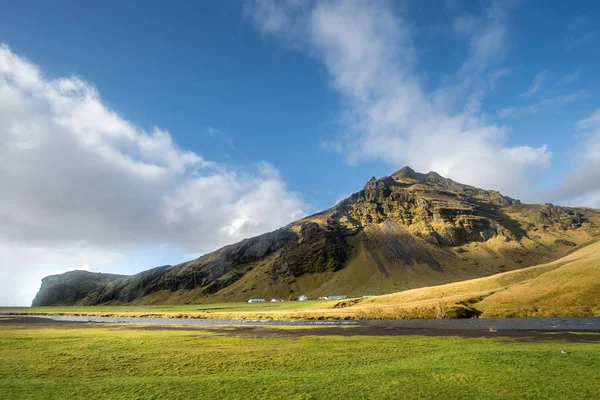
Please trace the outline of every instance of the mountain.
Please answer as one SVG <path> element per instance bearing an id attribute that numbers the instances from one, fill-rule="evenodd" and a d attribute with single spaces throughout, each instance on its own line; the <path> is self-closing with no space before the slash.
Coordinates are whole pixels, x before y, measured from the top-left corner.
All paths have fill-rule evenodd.
<path id="1" fill-rule="evenodd" d="M 69 305 L 77 303 L 94 291 L 103 289 L 108 283 L 120 279 L 127 277 L 124 275 L 106 274 L 102 273 L 96 273 L 80 270 L 66 272 L 59 275 L 53 275 L 43 278 L 40 290 L 32 302 L 32 306 L 41 305 Z"/>
<path id="2" fill-rule="evenodd" d="M 588 243 L 600 234 L 600 212 L 594 209 L 561 207 L 550 204 L 530 205 L 494 192 L 458 183 L 433 172 L 423 174 L 406 167 L 390 176 L 368 180 L 363 189 L 329 209 L 294 222 L 277 230 L 227 246 L 189 262 L 173 266 L 162 266 L 131 276 L 84 286 L 76 296 L 48 296 L 46 292 L 60 292 L 65 274 L 46 278 L 33 304 L 38 305 L 73 304 L 85 305 L 130 303 L 139 304 L 240 301 L 253 297 L 265 298 L 303 295 L 318 296 L 338 294 L 354 296 L 382 294 L 482 277 L 553 261 Z"/>

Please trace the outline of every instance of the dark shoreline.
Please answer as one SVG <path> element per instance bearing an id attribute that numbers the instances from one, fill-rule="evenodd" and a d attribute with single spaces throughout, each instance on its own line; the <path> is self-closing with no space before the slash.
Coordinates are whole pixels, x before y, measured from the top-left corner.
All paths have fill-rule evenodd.
<path id="1" fill-rule="evenodd" d="M 205 323 L 189 323 L 189 320 L 173 319 L 167 323 L 153 319 L 149 322 L 144 319 L 138 319 L 134 322 L 114 321 L 90 321 L 91 317 L 79 317 L 78 320 L 56 319 L 58 317 L 41 316 L 4 315 L 0 317 L 0 326 L 16 326 L 24 328 L 45 328 L 58 329 L 99 328 L 149 330 L 174 330 L 207 331 L 218 334 L 263 337 L 342 336 L 420 336 L 475 338 L 505 338 L 528 342 L 549 341 L 557 341 L 600 343 L 600 329 L 582 329 L 600 324 L 600 318 L 580 318 L 534 319 L 521 319 L 521 325 L 525 326 L 529 325 L 531 329 L 502 329 L 502 322 L 514 323 L 513 319 L 501 320 L 480 320 L 475 324 L 467 322 L 473 320 L 400 320 L 378 321 L 341 321 L 343 324 L 332 321 L 293 321 L 198 320 Z M 599 334 L 578 334 L 573 332 L 586 332 Z M 544 325 L 555 329 L 543 329 Z M 552 322 L 557 325 L 547 325 Z"/>
<path id="2" fill-rule="evenodd" d="M 18 314 L 11 313 L 7 314 L 0 314 L 0 318 L 7 318 L 42 319 L 55 321 L 136 324 L 171 325 L 235 326 L 233 325 L 247 326 L 252 325 L 263 326 L 351 326 L 422 329 L 469 330 L 502 330 L 560 332 L 600 332 L 600 317 L 563 317 L 541 318 L 480 318 L 446 319 L 350 320 L 281 319 L 248 319 L 176 318 L 154 317 L 129 317 L 109 316 Z"/>

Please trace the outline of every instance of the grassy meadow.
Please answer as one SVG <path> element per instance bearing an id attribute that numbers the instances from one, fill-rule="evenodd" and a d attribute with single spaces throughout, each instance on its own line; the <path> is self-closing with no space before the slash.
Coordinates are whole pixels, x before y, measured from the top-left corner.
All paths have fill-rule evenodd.
<path id="1" fill-rule="evenodd" d="M 170 398 L 229 399 L 419 399 L 531 399 L 546 398 L 579 399 L 596 398 L 600 391 L 600 348 L 598 343 L 572 342 L 548 339 L 535 342 L 504 338 L 474 338 L 422 336 L 376 336 L 354 335 L 356 327 L 341 328 L 344 334 L 319 334 L 321 328 L 314 328 L 306 335 L 300 329 L 280 328 L 246 332 L 229 328 L 182 328 L 156 329 L 118 325 L 53 327 L 45 325 L 27 326 L 3 320 L 0 328 L 0 399 L 67 399 L 71 398 L 152 399 Z"/>
<path id="2" fill-rule="evenodd" d="M 316 310 L 327 310 L 334 306 L 340 300 L 328 300 L 322 301 L 311 300 L 302 302 L 295 301 L 256 303 L 235 302 L 225 303 L 166 305 L 109 305 L 87 306 L 55 306 L 33 307 L 0 307 L 0 314 L 29 314 L 80 315 L 113 316 L 138 316 L 184 318 L 274 318 L 295 315 L 301 315 L 305 312 L 310 312 Z"/>

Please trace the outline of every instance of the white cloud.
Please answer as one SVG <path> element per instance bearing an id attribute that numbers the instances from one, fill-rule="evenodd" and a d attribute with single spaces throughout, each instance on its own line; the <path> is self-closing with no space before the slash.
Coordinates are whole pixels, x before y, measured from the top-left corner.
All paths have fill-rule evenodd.
<path id="1" fill-rule="evenodd" d="M 232 150 L 236 150 L 236 147 L 232 139 L 226 135 L 219 129 L 215 127 L 211 126 L 207 126 L 206 128 L 206 132 L 211 136 L 215 137 L 219 140 L 227 144 L 230 149 Z"/>
<path id="2" fill-rule="evenodd" d="M 491 72 L 490 77 L 490 83 L 489 81 L 490 90 L 494 91 L 497 89 L 498 83 L 501 79 L 505 77 L 514 72 L 514 70 L 510 68 L 504 68 L 493 72 Z"/>
<path id="3" fill-rule="evenodd" d="M 306 32 L 305 11 L 312 6 L 311 2 L 300 0 L 281 0 L 277 1 L 267 0 L 248 0 L 245 4 L 244 11 L 248 19 L 253 22 L 256 27 L 263 35 L 276 35 L 285 38 L 285 44 L 297 48 L 305 46 L 302 37 Z"/>
<path id="4" fill-rule="evenodd" d="M 516 107 L 504 107 L 506 108 L 501 108 L 497 113 L 499 117 L 504 118 L 508 118 L 516 114 L 518 110 L 517 109 Z"/>
<path id="5" fill-rule="evenodd" d="M 206 130 L 209 135 L 215 135 L 220 133 L 221 131 L 219 129 L 212 126 L 207 126 Z"/>
<path id="6" fill-rule="evenodd" d="M 600 208 L 600 177 L 598 173 L 600 170 L 600 108 L 591 115 L 575 124 L 580 140 L 580 145 L 574 155 L 575 165 L 573 169 L 564 176 L 558 188 L 552 191 L 550 195 L 556 202 L 560 202 L 571 205 L 584 205 L 592 207 Z"/>
<path id="7" fill-rule="evenodd" d="M 37 292 L 42 278 L 46 276 L 77 269 L 82 270 L 109 272 L 105 270 L 105 266 L 110 263 L 118 263 L 123 260 L 123 255 L 117 252 L 106 249 L 102 249 L 79 243 L 65 244 L 58 246 L 29 245 L 25 243 L 15 243 L 2 239 L 0 243 L 0 277 L 0 306 L 29 305 Z"/>
<path id="8" fill-rule="evenodd" d="M 584 90 L 579 90 L 572 93 L 559 95 L 555 96 L 546 96 L 542 98 L 536 103 L 529 106 L 527 110 L 530 113 L 536 113 L 543 109 L 566 105 L 580 100 L 586 98 L 589 94 Z"/>
<path id="9" fill-rule="evenodd" d="M 541 96 L 535 101 L 527 105 L 520 107 L 505 107 L 498 110 L 496 115 L 501 118 L 508 118 L 516 116 L 532 115 L 537 114 L 543 111 L 555 111 L 561 107 L 585 99 L 589 97 L 589 93 L 583 89 L 570 93 L 549 95 L 551 94 L 545 94 Z"/>
<path id="10" fill-rule="evenodd" d="M 185 244 L 187 248 L 194 248 L 193 244 L 200 238 L 209 249 L 213 249 L 224 242 L 230 242 L 248 237 L 277 228 L 304 215 L 303 205 L 295 195 L 287 190 L 281 179 L 277 170 L 270 164 L 262 163 L 256 176 L 237 172 L 223 172 L 188 180 L 165 198 L 166 222 L 165 231 L 170 237 L 177 238 L 178 242 Z"/>
<path id="11" fill-rule="evenodd" d="M 343 117 L 344 134 L 322 146 L 340 150 L 352 163 L 367 160 L 381 160 L 396 167 L 407 164 L 420 171 L 433 170 L 457 180 L 484 187 L 499 189 L 511 196 L 527 197 L 531 193 L 532 175 L 550 164 L 551 154 L 546 147 L 512 147 L 508 144 L 509 128 L 488 123 L 480 108 L 485 94 L 496 79 L 498 70 L 495 66 L 505 53 L 507 30 L 506 25 L 507 13 L 502 3 L 495 3 L 481 16 L 459 16 L 454 26 L 457 35 L 465 41 L 468 51 L 461 65 L 447 84 L 431 92 L 426 91 L 421 83 L 414 44 L 412 25 L 393 12 L 386 2 L 347 1 L 318 2 L 311 8 L 296 9 L 277 6 L 277 2 L 262 2 L 256 13 L 249 12 L 250 19 L 262 33 L 274 35 L 287 43 L 291 41 L 308 54 L 321 60 L 327 66 L 333 87 L 341 94 L 345 110 Z M 277 20 L 287 22 L 275 24 L 266 17 L 264 9 L 278 9 Z"/>
<path id="12" fill-rule="evenodd" d="M 583 68 L 582 67 L 578 67 L 572 72 L 566 75 L 557 82 L 556 85 L 567 85 L 572 84 L 578 81 L 583 72 Z"/>
<path id="13" fill-rule="evenodd" d="M 550 75 L 548 71 L 542 71 L 535 76 L 532 83 L 530 88 L 521 95 L 524 97 L 531 97 L 540 92 L 540 91 L 546 83 Z"/>
<path id="14" fill-rule="evenodd" d="M 584 130 L 591 130 L 593 131 L 600 128 L 600 109 L 599 109 L 589 117 L 580 121 L 577 122 L 576 127 L 577 129 Z"/>
<path id="15" fill-rule="evenodd" d="M 6 45 L 0 45 L 0 206 L 0 272 L 12 278 L 0 280 L 1 304 L 15 298 L 22 302 L 21 291 L 39 287 L 39 273 L 105 263 L 99 254 L 115 256 L 140 243 L 165 243 L 181 246 L 190 253 L 207 252 L 225 244 L 274 229 L 300 216 L 306 207 L 299 195 L 288 190 L 277 170 L 269 164 L 260 163 L 248 172 L 211 162 L 192 152 L 179 148 L 166 130 L 155 127 L 147 131 L 135 125 L 104 105 L 97 89 L 89 83 L 76 77 L 47 80 L 35 65 L 12 52 Z M 65 259 L 55 255 L 69 253 Z"/>
<path id="16" fill-rule="evenodd" d="M 586 15 L 577 18 L 568 25 L 569 34 L 565 40 L 565 45 L 569 48 L 574 48 L 582 46 L 592 45 L 596 43 L 599 35 L 597 28 L 597 22 Z"/>

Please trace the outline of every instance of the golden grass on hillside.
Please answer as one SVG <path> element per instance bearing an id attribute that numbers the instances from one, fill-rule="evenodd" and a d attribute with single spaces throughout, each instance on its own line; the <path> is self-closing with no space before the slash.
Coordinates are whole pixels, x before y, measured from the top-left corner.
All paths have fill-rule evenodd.
<path id="1" fill-rule="evenodd" d="M 425 314 L 431 317 L 448 317 L 460 307 L 469 307 L 481 312 L 481 317 L 554 316 L 600 316 L 600 242 L 595 242 L 553 262 L 487 277 L 444 285 L 412 290 L 373 298 L 350 307 L 367 313 L 372 312 L 390 317 L 415 314 Z"/>

